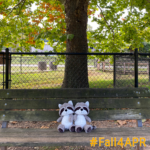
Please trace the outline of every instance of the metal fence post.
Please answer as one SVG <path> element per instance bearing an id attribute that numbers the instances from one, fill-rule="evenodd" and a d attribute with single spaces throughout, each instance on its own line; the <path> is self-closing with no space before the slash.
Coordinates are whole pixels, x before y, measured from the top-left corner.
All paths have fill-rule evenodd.
<path id="1" fill-rule="evenodd" d="M 4 75 L 5 73 L 4 64 L 5 56 L 3 52 L 3 90 L 5 87 L 5 80 Z"/>
<path id="2" fill-rule="evenodd" d="M 6 78 L 6 89 L 10 88 L 9 87 L 9 50 L 10 49 L 6 48 L 6 76 L 5 74 Z"/>
<path id="3" fill-rule="evenodd" d="M 135 82 L 135 87 L 138 87 L 138 49 L 136 48 L 134 53 L 135 59 L 134 68 Z"/>
<path id="4" fill-rule="evenodd" d="M 114 59 L 113 72 L 113 85 L 115 89 L 116 86 L 116 55 L 114 55 Z"/>

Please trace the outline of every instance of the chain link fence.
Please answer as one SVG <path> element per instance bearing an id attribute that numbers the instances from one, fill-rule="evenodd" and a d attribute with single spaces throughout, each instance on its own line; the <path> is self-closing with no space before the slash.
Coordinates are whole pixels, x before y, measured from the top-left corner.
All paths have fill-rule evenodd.
<path id="1" fill-rule="evenodd" d="M 150 88 L 150 56 L 149 58 L 150 55 L 146 56 L 147 55 L 139 55 L 138 64 L 138 72 L 139 78 L 138 76 L 139 87 L 145 87 Z"/>
<path id="2" fill-rule="evenodd" d="M 135 60 L 134 56 L 130 56 L 116 55 L 116 87 L 134 87 L 135 85 Z M 146 87 L 150 88 L 150 59 L 148 55 L 147 56 L 139 55 L 138 58 L 138 87 Z"/>
<path id="3" fill-rule="evenodd" d="M 65 60 L 60 62 L 57 62 L 59 58 L 55 55 L 51 56 L 17 56 L 12 55 L 11 58 L 11 89 L 32 89 L 53 88 L 61 88 L 62 86 L 65 74 Z M 89 87 L 92 88 L 112 88 L 113 86 L 113 64 L 109 64 L 105 63 L 105 69 L 98 68 L 98 65 L 103 63 L 104 62 L 98 63 L 97 64 L 97 59 L 92 59 L 88 58 L 87 60 L 87 64 L 83 64 L 79 61 L 80 60 L 76 61 L 78 58 L 72 59 L 72 63 L 69 64 L 72 69 L 73 69 L 72 72 L 75 72 L 70 74 L 73 83 L 75 84 L 77 83 L 76 78 L 78 78 L 77 75 L 81 77 L 79 80 L 78 84 L 84 84 L 84 80 L 83 76 L 84 72 L 84 69 L 87 65 L 88 71 L 87 76 L 88 74 L 88 79 Z M 73 60 L 75 60 L 76 64 L 73 63 Z M 68 73 L 67 70 L 66 73 Z M 80 70 L 78 69 L 81 68 Z"/>
<path id="4" fill-rule="evenodd" d="M 114 56 L 116 57 L 115 65 L 116 67 L 116 79 L 115 86 L 118 87 L 134 87 L 134 76 L 135 78 L 134 73 L 135 75 L 134 68 L 134 56 L 129 56 L 119 55 Z"/>
<path id="5" fill-rule="evenodd" d="M 7 61 L 4 54 L 1 55 L 0 70 L 0 83 L 1 81 L 0 87 L 1 89 L 5 88 L 5 83 L 9 82 L 9 88 L 14 89 L 34 89 L 57 88 L 66 87 L 66 84 L 74 88 L 88 85 L 89 88 L 103 88 L 126 87 L 135 87 L 135 56 L 133 53 L 123 54 L 115 53 L 117 54 L 97 54 L 91 53 L 93 54 L 83 55 L 86 57 L 81 57 L 78 55 L 71 57 L 69 55 L 65 54 L 58 55 L 57 53 L 52 55 L 51 53 L 44 55 L 45 54 L 25 53 L 10 53 L 11 57 L 10 56 L 11 60 L 9 61 L 7 69 L 6 68 L 5 60 Z M 138 54 L 138 87 L 150 87 L 150 59 L 148 55 Z M 108 59 L 101 61 L 101 57 L 105 57 L 106 55 L 112 56 Z M 6 74 L 8 74 L 9 79 L 6 79 Z M 67 55 L 69 58 L 67 61 Z M 87 60 L 82 60 L 85 58 Z"/>

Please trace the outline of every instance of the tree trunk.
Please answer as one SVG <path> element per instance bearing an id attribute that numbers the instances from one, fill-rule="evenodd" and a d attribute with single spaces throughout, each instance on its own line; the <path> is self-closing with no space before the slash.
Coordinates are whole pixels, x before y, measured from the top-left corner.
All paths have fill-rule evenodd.
<path id="1" fill-rule="evenodd" d="M 66 0 L 64 6 L 65 4 L 66 21 L 67 29 L 67 35 L 69 34 L 73 34 L 74 36 L 73 40 L 67 39 L 67 43 L 66 52 L 73 53 L 87 53 L 88 49 L 87 40 L 86 28 L 87 30 L 87 15 L 88 1 L 90 0 Z M 65 67 L 65 72 L 64 79 L 63 83 L 62 88 L 87 88 L 89 87 L 88 80 L 88 76 L 87 59 L 87 55 L 68 55 L 66 56 Z"/>

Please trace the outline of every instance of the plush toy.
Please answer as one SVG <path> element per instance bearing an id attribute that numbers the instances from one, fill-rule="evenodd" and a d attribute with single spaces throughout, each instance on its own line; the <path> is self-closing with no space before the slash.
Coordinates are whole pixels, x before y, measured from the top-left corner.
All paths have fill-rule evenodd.
<path id="1" fill-rule="evenodd" d="M 90 110 L 89 109 L 89 103 L 88 101 L 84 103 L 82 102 L 80 102 L 75 105 L 75 111 L 74 120 L 75 128 L 75 132 L 82 132 L 83 130 L 87 133 L 96 128 L 96 127 L 91 125 L 87 125 L 86 122 L 91 122 L 91 121 L 90 117 L 86 116 L 88 115 Z"/>
<path id="2" fill-rule="evenodd" d="M 61 122 L 61 124 L 59 124 L 58 128 L 57 128 L 59 132 L 63 133 L 65 130 L 68 130 L 72 132 L 75 132 L 75 127 L 73 123 L 73 119 L 74 107 L 72 101 L 67 102 L 69 103 L 60 104 L 58 105 L 59 109 L 59 114 L 60 116 L 57 120 L 57 122 Z"/>

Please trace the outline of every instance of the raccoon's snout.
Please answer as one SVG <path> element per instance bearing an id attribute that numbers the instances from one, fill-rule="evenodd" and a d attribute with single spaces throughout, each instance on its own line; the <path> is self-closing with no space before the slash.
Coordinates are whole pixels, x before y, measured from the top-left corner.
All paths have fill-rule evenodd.
<path id="1" fill-rule="evenodd" d="M 67 111 L 67 109 L 64 110 Z"/>
<path id="2" fill-rule="evenodd" d="M 83 109 L 80 110 L 83 111 Z"/>

